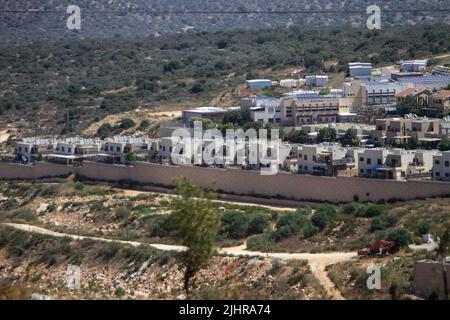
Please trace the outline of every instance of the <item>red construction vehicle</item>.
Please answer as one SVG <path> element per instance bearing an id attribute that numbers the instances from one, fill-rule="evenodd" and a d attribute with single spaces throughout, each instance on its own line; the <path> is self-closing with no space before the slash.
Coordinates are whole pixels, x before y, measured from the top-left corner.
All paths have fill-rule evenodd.
<path id="1" fill-rule="evenodd" d="M 357 251 L 358 256 L 368 256 L 385 255 L 389 254 L 394 247 L 395 247 L 395 243 L 390 241 L 384 240 L 378 240 L 370 246 L 370 248 L 365 249 Z"/>

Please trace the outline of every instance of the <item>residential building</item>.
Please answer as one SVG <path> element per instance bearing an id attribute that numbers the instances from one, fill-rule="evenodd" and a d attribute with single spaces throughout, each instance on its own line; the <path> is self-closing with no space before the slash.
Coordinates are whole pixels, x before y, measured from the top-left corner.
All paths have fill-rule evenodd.
<path id="1" fill-rule="evenodd" d="M 402 83 L 391 81 L 387 79 L 383 79 L 379 80 L 375 80 L 365 81 L 361 83 L 365 91 L 362 95 L 362 98 L 367 100 L 362 104 L 371 107 L 376 107 L 374 106 L 385 107 L 393 107 L 397 104 L 396 94 L 402 91 L 411 85 L 407 83 Z"/>
<path id="2" fill-rule="evenodd" d="M 432 70 L 432 74 L 435 75 L 450 75 L 450 68 L 449 66 L 445 66 L 439 65 L 437 66 L 435 66 Z"/>
<path id="3" fill-rule="evenodd" d="M 450 113 L 450 90 L 439 90 L 441 91 L 437 92 L 431 96 L 431 102 L 429 106 L 426 110 L 427 115 L 432 116 L 439 116 L 441 115 Z"/>
<path id="4" fill-rule="evenodd" d="M 348 172 L 353 170 L 356 175 L 354 159 L 349 156 L 346 149 L 339 144 L 331 143 L 323 143 L 318 145 L 303 145 L 297 148 L 296 155 L 297 153 L 297 164 L 298 172 L 302 173 L 325 176 L 350 175 Z"/>
<path id="5" fill-rule="evenodd" d="M 328 76 L 324 75 L 312 75 L 310 76 L 306 76 L 305 79 L 305 84 L 306 86 L 315 87 L 323 87 L 327 85 L 328 81 Z"/>
<path id="6" fill-rule="evenodd" d="M 271 87 L 272 85 L 272 80 L 268 79 L 254 79 L 252 80 L 247 80 L 247 88 L 251 90 L 258 90 Z"/>
<path id="7" fill-rule="evenodd" d="M 290 97 L 282 98 L 280 103 L 282 116 L 282 123 L 285 125 L 293 125 L 297 126 L 305 124 L 324 123 L 333 123 L 337 122 L 339 115 L 339 99 L 316 95 L 297 96 L 294 98 Z"/>
<path id="8" fill-rule="evenodd" d="M 305 85 L 305 80 L 303 79 L 282 79 L 284 80 L 280 80 L 280 85 L 281 87 L 290 88 L 297 88 L 303 85 Z"/>
<path id="9" fill-rule="evenodd" d="M 24 138 L 23 141 L 16 144 L 14 152 L 17 160 L 23 163 L 32 163 L 41 158 L 47 154 L 52 153 L 56 145 L 55 141 L 50 139 L 30 138 Z"/>
<path id="10" fill-rule="evenodd" d="M 216 107 L 202 107 L 198 108 L 189 110 L 184 110 L 182 113 L 183 121 L 185 125 L 190 125 L 190 124 L 192 120 L 197 118 L 202 119 L 208 119 L 213 121 L 217 121 L 221 119 L 227 111 L 225 109 Z"/>
<path id="11" fill-rule="evenodd" d="M 45 154 L 45 159 L 49 162 L 71 165 L 79 164 L 83 160 L 95 157 L 99 153 L 100 147 L 100 141 L 93 139 L 68 138 L 57 143 L 53 153 Z"/>
<path id="12" fill-rule="evenodd" d="M 352 62 L 354 63 L 349 63 L 349 73 L 351 77 L 362 78 L 366 78 L 371 77 L 372 73 L 372 64 L 370 63 Z"/>
<path id="13" fill-rule="evenodd" d="M 401 64 L 401 68 L 403 72 L 418 72 L 425 71 L 427 67 L 427 60 L 409 60 L 411 61 L 406 61 Z"/>
<path id="14" fill-rule="evenodd" d="M 272 97 L 262 96 L 250 96 L 245 98 L 241 99 L 240 104 L 240 109 L 243 110 L 250 110 L 251 108 L 268 107 L 279 107 L 280 103 L 280 100 Z"/>
<path id="15" fill-rule="evenodd" d="M 377 173 L 378 169 L 384 166 L 388 154 L 388 150 L 383 148 L 377 148 L 373 149 L 365 149 L 358 154 L 358 176 L 365 177 L 377 177 Z"/>
<path id="16" fill-rule="evenodd" d="M 398 82 L 404 84 L 408 84 L 417 88 L 430 90 L 434 92 L 446 88 L 450 83 L 450 75 L 432 75 L 430 76 L 427 75 L 419 77 L 405 77 L 398 80 Z"/>
<path id="17" fill-rule="evenodd" d="M 420 109 L 425 108 L 426 108 L 430 105 L 430 101 L 431 91 L 427 89 L 409 88 L 407 88 L 396 94 L 395 96 L 397 100 L 397 107 L 401 105 L 404 101 L 406 101 L 408 97 L 412 97 L 415 98 L 415 107 Z"/>
<path id="18" fill-rule="evenodd" d="M 424 73 L 418 72 L 393 72 L 390 74 L 390 78 L 395 81 L 399 81 L 401 79 L 411 77 L 423 77 L 424 75 Z"/>
<path id="19" fill-rule="evenodd" d="M 440 124 L 443 120 L 437 119 L 420 118 L 416 116 L 408 117 L 402 118 L 396 118 L 376 119 L 376 129 L 370 133 L 371 137 L 374 142 L 383 142 L 390 145 L 395 144 L 403 144 L 408 143 L 411 138 L 413 137 L 419 141 L 425 143 L 436 143 L 440 141 Z"/>
<path id="20" fill-rule="evenodd" d="M 250 117 L 252 121 L 257 122 L 264 124 L 270 123 L 273 124 L 280 124 L 281 122 L 282 115 L 281 111 L 281 107 L 279 105 L 277 106 L 268 106 L 254 107 L 250 109 Z"/>
<path id="21" fill-rule="evenodd" d="M 433 156 L 433 180 L 440 181 L 450 181 L 450 151 L 446 151 L 439 154 Z"/>

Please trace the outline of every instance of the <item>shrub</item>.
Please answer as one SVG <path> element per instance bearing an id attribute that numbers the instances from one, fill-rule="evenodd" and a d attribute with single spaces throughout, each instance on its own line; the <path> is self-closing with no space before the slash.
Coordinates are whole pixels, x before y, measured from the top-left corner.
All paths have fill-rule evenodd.
<path id="1" fill-rule="evenodd" d="M 82 182 L 78 181 L 76 181 L 74 186 L 75 190 L 76 190 L 80 191 L 84 189 L 84 184 Z"/>
<path id="2" fill-rule="evenodd" d="M 417 227 L 417 231 L 419 234 L 420 235 L 427 234 L 429 231 L 431 227 L 431 225 L 425 221 L 422 221 L 418 223 Z"/>
<path id="3" fill-rule="evenodd" d="M 251 250 L 258 251 L 263 251 L 261 252 L 268 251 L 272 247 L 274 235 L 270 232 L 266 232 L 268 233 L 250 236 L 247 240 L 247 248 Z"/>
<path id="4" fill-rule="evenodd" d="M 353 214 L 357 211 L 360 206 L 361 205 L 355 202 L 353 202 L 351 203 L 345 204 L 343 207 L 343 212 L 347 214 Z"/>
<path id="5" fill-rule="evenodd" d="M 373 218 L 371 225 L 371 230 L 372 232 L 375 231 L 384 229 L 384 226 L 380 219 L 376 217 L 377 218 Z"/>
<path id="6" fill-rule="evenodd" d="M 389 232 L 387 236 L 387 240 L 394 242 L 398 248 L 405 247 L 410 244 L 413 240 L 411 235 L 406 229 L 402 228 L 398 228 Z"/>
<path id="7" fill-rule="evenodd" d="M 119 125 L 120 128 L 125 130 L 131 128 L 135 126 L 135 122 L 132 119 L 128 118 L 122 118 Z"/>
<path id="8" fill-rule="evenodd" d="M 386 216 L 385 221 L 388 227 L 391 227 L 397 224 L 399 220 L 399 219 L 395 214 L 391 213 Z"/>
<path id="9" fill-rule="evenodd" d="M 321 230 L 322 230 L 327 226 L 330 221 L 330 219 L 326 212 L 322 211 L 318 211 L 316 212 L 315 212 L 311 219 L 312 223 Z"/>
<path id="10" fill-rule="evenodd" d="M 248 224 L 247 235 L 249 235 L 261 233 L 268 227 L 269 223 L 269 219 L 267 215 L 261 214 L 255 214 L 251 215 L 250 220 Z"/>
<path id="11" fill-rule="evenodd" d="M 383 205 L 373 204 L 368 204 L 366 207 L 364 215 L 366 217 L 373 217 L 381 215 L 384 211 L 385 209 Z"/>
<path id="12" fill-rule="evenodd" d="M 278 220 L 276 226 L 276 236 L 277 240 L 288 237 L 301 231 L 305 224 L 307 220 L 305 216 L 305 211 L 301 210 L 297 210 L 295 213 L 291 213 L 282 215 Z"/>
<path id="13" fill-rule="evenodd" d="M 303 228 L 302 231 L 304 237 L 307 238 L 311 237 L 318 233 L 320 231 L 319 228 L 314 225 L 313 224 L 309 219 L 308 221 Z"/>

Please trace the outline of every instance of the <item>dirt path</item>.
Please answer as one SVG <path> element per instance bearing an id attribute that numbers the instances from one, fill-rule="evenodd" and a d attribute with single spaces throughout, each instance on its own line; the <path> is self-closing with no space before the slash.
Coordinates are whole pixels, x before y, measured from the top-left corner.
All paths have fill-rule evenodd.
<path id="1" fill-rule="evenodd" d="M 307 260 L 313 273 L 321 283 L 330 297 L 333 299 L 340 300 L 344 299 L 339 291 L 337 290 L 325 271 L 326 266 L 337 263 L 347 261 L 356 256 L 356 253 L 350 252 L 311 253 L 268 253 L 253 251 L 248 251 L 245 244 L 235 247 L 218 249 L 219 254 L 223 254 L 235 256 L 264 257 L 285 260 Z M 23 231 L 47 235 L 55 237 L 67 237 L 76 240 L 90 239 L 95 241 L 114 242 L 135 246 L 139 246 L 145 243 L 132 241 L 114 240 L 99 237 L 79 236 L 71 234 L 57 232 L 44 228 L 31 225 L 10 223 L 2 224 Z M 156 249 L 164 251 L 172 251 L 179 252 L 184 251 L 186 247 L 175 245 L 153 244 L 147 244 Z"/>
<path id="2" fill-rule="evenodd" d="M 243 206 L 255 206 L 272 210 L 290 212 L 294 212 L 298 209 L 290 207 L 275 206 L 265 205 L 256 203 L 242 202 L 229 200 L 213 200 L 214 203 L 233 204 Z M 117 189 L 118 191 L 122 191 L 125 196 L 133 197 L 136 196 L 143 194 L 151 194 L 164 196 L 169 197 L 176 197 L 176 195 L 165 193 L 149 191 L 143 191 L 124 189 Z"/>

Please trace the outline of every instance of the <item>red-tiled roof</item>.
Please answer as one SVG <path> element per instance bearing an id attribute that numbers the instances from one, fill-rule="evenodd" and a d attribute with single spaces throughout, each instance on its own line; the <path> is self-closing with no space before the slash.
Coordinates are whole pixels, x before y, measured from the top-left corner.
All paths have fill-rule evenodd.
<path id="1" fill-rule="evenodd" d="M 396 94 L 396 97 L 405 97 L 422 92 L 424 91 L 417 88 L 408 88 Z"/>
<path id="2" fill-rule="evenodd" d="M 438 92 L 435 96 L 435 98 L 444 99 L 448 98 L 449 96 L 450 98 L 450 90 L 442 90 Z"/>

